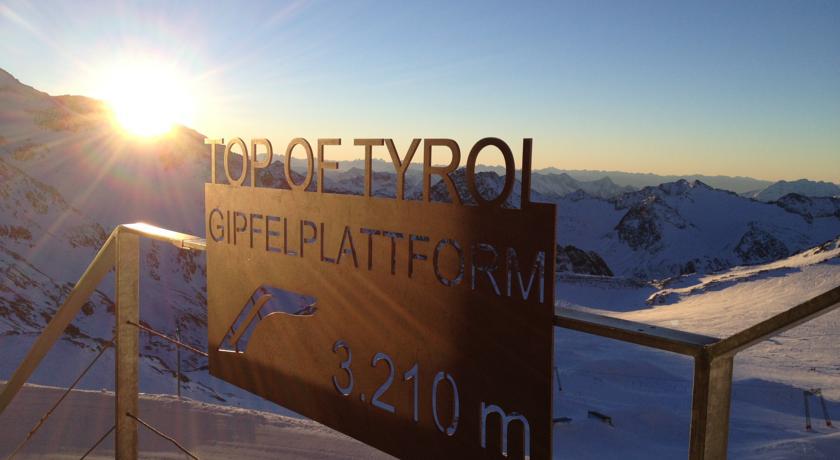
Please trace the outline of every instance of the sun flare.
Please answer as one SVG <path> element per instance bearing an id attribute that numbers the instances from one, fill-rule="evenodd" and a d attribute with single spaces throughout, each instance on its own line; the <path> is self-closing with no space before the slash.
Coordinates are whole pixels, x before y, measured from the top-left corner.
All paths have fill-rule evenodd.
<path id="1" fill-rule="evenodd" d="M 153 62 L 144 62 L 117 66 L 111 71 L 105 83 L 105 98 L 114 115 L 114 119 L 124 131 L 131 135 L 144 138 L 159 136 L 169 132 L 176 123 L 190 124 L 192 116 L 193 103 L 188 82 L 173 67 Z"/>

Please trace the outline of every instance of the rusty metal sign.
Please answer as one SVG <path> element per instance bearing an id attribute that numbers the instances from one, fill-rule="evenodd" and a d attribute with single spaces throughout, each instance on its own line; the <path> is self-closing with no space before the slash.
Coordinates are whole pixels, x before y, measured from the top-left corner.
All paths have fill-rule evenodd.
<path id="1" fill-rule="evenodd" d="M 440 175 L 451 194 L 458 194 L 449 174 L 459 165 L 460 151 L 454 140 L 424 139 L 424 200 L 404 200 L 402 178 L 422 140 L 416 139 L 405 158 L 391 154 L 398 177 L 396 199 L 370 196 L 370 159 L 372 146 L 394 147 L 390 139 L 356 140 L 354 144 L 365 146 L 368 176 L 362 196 L 323 193 L 323 170 L 338 167 L 324 160 L 323 146 L 340 144 L 340 140 L 318 140 L 317 163 L 307 140 L 294 139 L 287 150 L 286 166 L 294 148 L 307 153 L 309 168 L 303 182 L 285 170 L 293 190 L 248 187 L 244 176 L 268 165 L 272 152 L 268 140 L 252 141 L 250 156 L 243 141 L 236 139 L 225 148 L 225 173 L 229 182 L 205 185 L 208 265 L 209 355 L 211 374 L 400 458 L 551 458 L 555 213 L 554 205 L 529 203 L 530 139 L 523 143 L 522 209 L 501 207 L 515 184 L 513 157 L 504 141 L 488 138 L 474 145 L 467 160 L 467 185 L 478 205 L 466 205 L 456 196 L 453 204 L 430 202 L 430 175 Z M 503 153 L 508 173 L 500 197 L 482 197 L 474 181 L 477 154 L 490 145 Z M 228 164 L 231 146 L 241 149 L 241 176 L 231 179 Z M 448 149 L 452 160 L 448 167 L 432 167 L 432 146 L 437 154 Z M 257 161 L 257 145 L 267 148 L 269 158 Z M 314 175 L 319 191 L 305 191 Z"/>

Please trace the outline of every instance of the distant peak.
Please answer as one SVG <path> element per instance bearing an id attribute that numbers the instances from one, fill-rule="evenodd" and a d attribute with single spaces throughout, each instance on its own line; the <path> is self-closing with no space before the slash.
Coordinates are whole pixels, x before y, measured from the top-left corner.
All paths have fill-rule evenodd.
<path id="1" fill-rule="evenodd" d="M 11 87 L 12 91 L 20 93 L 28 93 L 39 96 L 49 96 L 49 95 L 30 86 L 23 83 L 6 70 L 0 68 L 0 87 Z"/>
<path id="2" fill-rule="evenodd" d="M 686 193 L 690 190 L 691 186 L 687 180 L 682 178 L 674 182 L 668 182 L 660 184 L 658 188 L 667 194 L 672 195 L 681 195 Z"/>
<path id="3" fill-rule="evenodd" d="M 700 180 L 697 180 L 693 181 L 692 186 L 694 188 L 706 189 L 710 190 L 715 188 L 713 187 L 712 187 L 705 183 Z"/>
<path id="4" fill-rule="evenodd" d="M 5 70 L 1 68 L 0 69 L 0 83 L 14 83 L 21 84 L 20 81 L 11 74 Z"/>
<path id="5" fill-rule="evenodd" d="M 615 185 L 615 183 L 607 176 L 603 177 L 592 182 L 596 184 L 611 185 Z"/>

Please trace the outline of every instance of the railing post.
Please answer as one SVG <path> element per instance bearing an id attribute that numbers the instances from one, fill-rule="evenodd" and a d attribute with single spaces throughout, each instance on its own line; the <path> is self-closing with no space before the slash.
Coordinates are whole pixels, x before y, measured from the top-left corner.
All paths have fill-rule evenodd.
<path id="1" fill-rule="evenodd" d="M 176 378 L 177 384 L 177 396 L 180 401 L 181 397 L 181 359 L 180 344 L 181 340 L 180 329 L 180 324 L 176 322 L 176 338 L 178 342 L 176 345 L 176 350 L 177 372 Z"/>
<path id="2" fill-rule="evenodd" d="M 689 460 L 710 460 L 725 459 L 727 454 L 733 363 L 733 356 L 712 357 L 704 353 L 695 358 L 695 363 L 692 396 L 692 415 L 690 435 Z"/>
<path id="3" fill-rule="evenodd" d="M 116 421 L 115 451 L 117 460 L 136 460 L 138 455 L 137 421 L 125 414 L 138 415 L 138 382 L 139 330 L 129 325 L 129 321 L 139 324 L 139 235 L 118 229 L 117 242 L 116 273 L 116 358 L 115 395 Z"/>

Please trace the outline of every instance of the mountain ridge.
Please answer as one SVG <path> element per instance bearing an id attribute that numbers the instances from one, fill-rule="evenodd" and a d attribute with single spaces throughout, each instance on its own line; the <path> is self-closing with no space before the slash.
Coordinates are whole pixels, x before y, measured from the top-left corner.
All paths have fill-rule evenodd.
<path id="1" fill-rule="evenodd" d="M 109 231 L 119 224 L 143 220 L 169 229 L 204 235 L 204 185 L 210 174 L 209 148 L 197 131 L 178 127 L 167 141 L 131 142 L 120 137 L 107 117 L 100 116 L 95 102 L 20 89 L 0 91 L 0 210 L 0 340 L 7 351 L 26 348 L 76 282 Z M 707 273 L 746 263 L 757 263 L 817 245 L 840 233 L 837 199 L 790 198 L 765 204 L 700 182 L 679 181 L 625 191 L 612 180 L 600 178 L 585 185 L 568 175 L 536 174 L 536 182 L 549 182 L 531 191 L 533 200 L 558 204 L 557 237 L 563 270 L 595 276 L 643 280 L 664 279 L 687 273 Z M 166 244 L 145 241 L 141 248 L 141 302 L 145 324 L 170 336 L 181 326 L 184 343 L 203 347 L 206 342 L 206 270 L 204 254 L 180 251 Z M 64 339 L 75 350 L 93 351 L 112 337 L 113 283 L 107 280 L 86 310 L 97 314 L 79 316 L 73 323 L 72 333 Z M 142 344 L 143 388 L 172 392 L 176 356 L 171 344 L 144 337 Z M 186 355 L 189 370 L 182 381 L 185 393 L 200 400 L 232 400 L 258 406 L 261 402 L 206 375 L 206 360 Z M 362 169 L 327 171 L 325 188 L 330 192 L 362 193 Z M 498 194 L 504 180 L 493 170 L 478 170 L 477 187 L 486 198 Z M 284 188 L 285 179 L 281 162 L 275 162 L 260 176 L 260 186 Z M 394 173 L 380 170 L 374 177 L 374 194 L 393 197 Z M 409 169 L 405 195 L 410 199 L 421 198 L 419 168 Z M 433 185 L 432 197 L 439 202 L 448 199 L 448 190 L 439 181 Z M 462 167 L 453 177 L 462 196 L 467 197 Z M 519 206 L 519 179 L 507 206 Z M 67 379 L 69 373 L 44 378 Z M 0 368 L 6 376 L 10 368 Z"/>
<path id="2" fill-rule="evenodd" d="M 756 193 L 746 195 L 754 197 L 757 200 L 769 202 L 776 201 L 790 194 L 795 194 L 810 197 L 840 197 L 840 186 L 831 182 L 819 181 L 813 181 L 806 179 L 798 179 L 800 180 L 790 181 L 781 180 Z"/>

